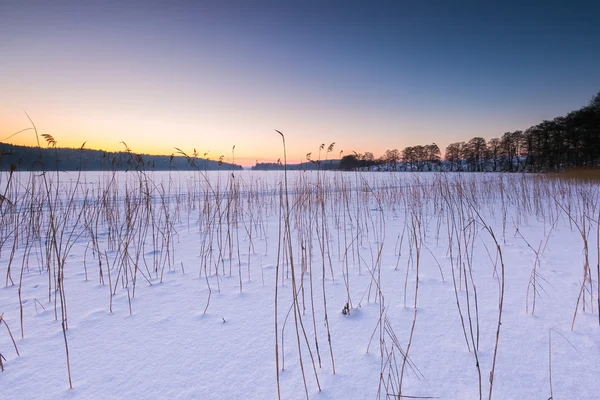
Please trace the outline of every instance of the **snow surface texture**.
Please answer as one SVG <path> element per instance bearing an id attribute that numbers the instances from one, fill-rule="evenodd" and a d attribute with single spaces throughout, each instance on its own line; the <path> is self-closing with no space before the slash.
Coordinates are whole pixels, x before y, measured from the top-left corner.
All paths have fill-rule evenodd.
<path id="1" fill-rule="evenodd" d="M 159 398 L 182 399 L 275 399 L 338 399 L 395 398 L 399 395 L 448 399 L 488 399 L 493 375 L 492 399 L 597 399 L 600 395 L 600 333 L 597 304 L 598 223 L 600 208 L 598 185 L 558 180 L 533 175 L 288 172 L 288 209 L 285 201 L 284 172 L 156 173 L 131 172 L 121 173 L 2 174 L 0 289 L 0 350 L 4 371 L 0 373 L 0 399 L 109 399 Z M 69 389 L 65 339 L 73 388 Z M 6 326 L 14 335 L 18 356 Z"/>

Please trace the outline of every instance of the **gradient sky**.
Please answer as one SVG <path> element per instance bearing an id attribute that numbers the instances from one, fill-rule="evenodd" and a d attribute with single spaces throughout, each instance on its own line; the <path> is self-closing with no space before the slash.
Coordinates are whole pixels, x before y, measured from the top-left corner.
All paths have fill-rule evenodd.
<path id="1" fill-rule="evenodd" d="M 31 126 L 23 110 L 29 114 L 41 133 L 52 133 L 60 146 L 77 147 L 87 140 L 86 148 L 121 149 L 123 140 L 136 152 L 170 155 L 176 147 L 230 160 L 234 144 L 236 162 L 251 166 L 256 161 L 273 161 L 282 156 L 281 141 L 274 129 L 282 130 L 288 139 L 288 162 L 299 162 L 310 151 L 315 159 L 320 144 L 336 142 L 334 154 L 371 151 L 378 157 L 387 149 L 436 142 L 443 150 L 448 143 L 482 136 L 488 139 L 512 130 L 523 129 L 583 106 L 600 90 L 600 1 L 563 1 L 541 0 L 501 1 L 400 0 L 392 1 L 290 1 L 101 1 L 49 1 L 0 0 L 0 140 Z M 24 132 L 6 141 L 16 144 L 35 144 L 33 133 Z"/>

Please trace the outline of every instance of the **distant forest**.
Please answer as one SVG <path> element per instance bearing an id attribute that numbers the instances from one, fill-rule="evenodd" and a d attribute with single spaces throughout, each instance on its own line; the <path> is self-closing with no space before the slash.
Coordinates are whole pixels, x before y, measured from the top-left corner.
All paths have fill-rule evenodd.
<path id="1" fill-rule="evenodd" d="M 366 169 L 371 170 L 381 169 L 407 171 L 502 171 L 509 172 L 524 171 L 533 172 L 556 171 L 576 167 L 595 168 L 600 167 L 600 91 L 586 106 L 550 121 L 546 120 L 524 131 L 505 132 L 500 138 L 494 138 L 487 141 L 481 137 L 475 137 L 466 142 L 450 143 L 445 150 L 445 161 L 442 161 L 440 148 L 435 144 L 411 146 L 404 148 L 401 152 L 396 149 L 386 151 L 384 155 L 376 159 L 372 153 L 345 155 L 340 161 L 339 167 L 344 170 Z"/>
<path id="2" fill-rule="evenodd" d="M 318 170 L 316 169 L 325 170 L 336 170 L 340 169 L 340 160 L 321 160 L 319 161 L 309 161 L 301 163 L 295 164 L 288 164 L 287 167 L 288 170 Z M 262 171 L 275 170 L 284 170 L 284 165 L 280 163 L 255 163 L 257 164 L 250 169 L 255 170 Z"/>
<path id="3" fill-rule="evenodd" d="M 190 156 L 180 155 L 155 155 L 137 154 L 128 149 L 122 152 L 108 152 L 100 150 L 63 148 L 54 148 L 50 140 L 49 147 L 45 148 L 22 146 L 0 143 L 0 169 L 5 170 L 28 171 L 51 170 L 71 171 L 78 170 L 92 171 L 105 170 L 125 171 L 130 170 L 176 170 L 185 171 L 198 169 L 203 170 L 240 170 L 241 166 L 223 162 L 222 158 L 218 160 L 209 160 L 198 157 L 194 154 Z"/>

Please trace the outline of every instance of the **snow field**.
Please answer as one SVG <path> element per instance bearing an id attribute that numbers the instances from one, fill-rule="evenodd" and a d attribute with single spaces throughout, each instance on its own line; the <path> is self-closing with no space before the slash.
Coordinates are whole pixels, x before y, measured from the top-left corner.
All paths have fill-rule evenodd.
<path id="1" fill-rule="evenodd" d="M 598 399 L 597 367 L 600 356 L 597 279 L 600 190 L 594 183 L 560 180 L 536 175 L 288 172 L 288 210 L 282 172 L 159 173 L 132 171 L 125 173 L 2 174 L 0 188 L 8 201 L 1 203 L 0 292 L 0 350 L 4 371 L 0 373 L 2 399 L 95 399 L 99 398 L 250 399 L 322 399 L 403 398 L 495 399 Z M 70 390 L 66 353 L 68 347 L 71 386 Z M 14 336 L 18 356 L 6 326 Z M 347 302 L 351 313 L 341 313 Z"/>

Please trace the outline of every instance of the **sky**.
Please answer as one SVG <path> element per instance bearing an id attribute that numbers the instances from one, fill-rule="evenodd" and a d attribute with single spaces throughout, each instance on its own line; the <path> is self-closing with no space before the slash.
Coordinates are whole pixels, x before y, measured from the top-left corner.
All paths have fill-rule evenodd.
<path id="1" fill-rule="evenodd" d="M 48 1 L 0 0 L 0 142 L 34 145 L 36 141 L 33 131 L 16 132 L 31 127 L 28 114 L 40 133 L 50 133 L 60 146 L 118 150 L 123 149 L 123 141 L 136 153 L 171 154 L 178 149 L 232 161 L 248 166 L 283 158 L 282 141 L 275 128 L 286 135 L 288 162 L 301 162 L 309 151 L 316 160 L 320 144 L 335 143 L 333 154 L 320 153 L 322 158 L 369 151 L 379 157 L 385 150 L 435 142 L 443 150 L 447 144 L 480 136 L 489 139 L 509 131 L 520 130 L 584 106 L 600 89 L 600 1 L 510 0 L 506 1 L 416 0 L 377 1 L 333 0 L 141 1 Z"/>

